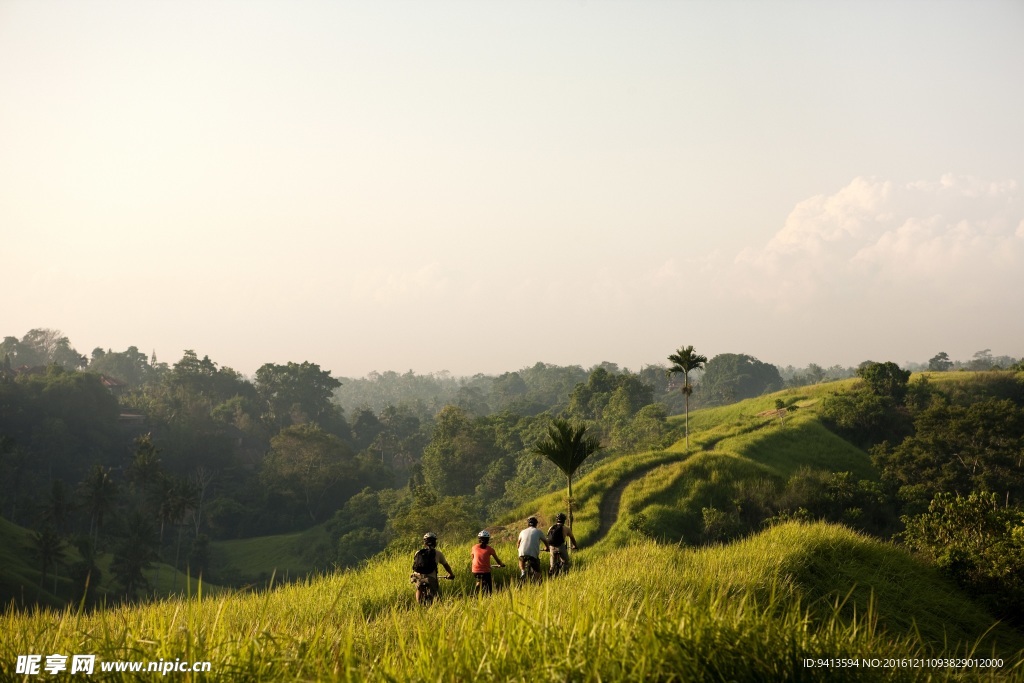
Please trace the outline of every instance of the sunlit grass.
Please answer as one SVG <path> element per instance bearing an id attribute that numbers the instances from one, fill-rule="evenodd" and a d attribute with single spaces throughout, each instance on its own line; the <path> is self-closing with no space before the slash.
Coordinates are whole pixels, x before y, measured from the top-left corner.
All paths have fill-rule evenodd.
<path id="1" fill-rule="evenodd" d="M 694 550 L 637 543 L 593 558 L 566 577 L 520 588 L 512 581 L 512 572 L 498 573 L 498 589 L 491 597 L 473 597 L 470 578 L 457 561 L 460 582 L 441 586 L 447 596 L 429 609 L 415 606 L 407 579 L 409 557 L 382 557 L 358 569 L 259 592 L 175 600 L 77 615 L 75 611 L 6 614 L 0 618 L 0 662 L 11 663 L 19 653 L 89 653 L 104 659 L 211 661 L 213 678 L 243 680 L 581 680 L 892 680 L 923 680 L 936 671 L 818 671 L 802 667 L 804 657 L 902 657 L 996 651 L 1010 665 L 1020 660 L 1021 635 L 997 629 L 981 644 L 976 637 L 987 627 L 984 615 L 966 601 L 935 595 L 924 612 L 918 608 L 939 580 L 918 567 L 902 552 L 835 526 L 789 524 L 730 546 Z M 445 548 L 450 559 L 468 553 L 468 548 Z M 105 680 L 132 680 L 124 674 L 108 674 Z M 930 623 L 913 622 L 916 614 Z"/>
<path id="2" fill-rule="evenodd" d="M 877 478 L 867 454 L 825 428 L 814 414 L 798 412 L 787 419 L 785 427 L 776 419 L 758 430 L 739 434 L 724 439 L 718 444 L 719 448 L 768 466 L 781 475 L 788 476 L 804 467 L 834 471 L 851 471 L 856 478 Z"/>
<path id="3" fill-rule="evenodd" d="M 677 461 L 686 455 L 681 451 L 669 449 L 648 452 L 620 457 L 601 466 L 574 482 L 574 534 L 580 543 L 588 543 L 599 530 L 601 506 L 606 503 L 605 496 L 621 481 L 662 463 Z M 508 526 L 508 532 L 502 537 L 513 541 L 523 526 L 514 526 L 531 515 L 538 515 L 542 527 L 551 524 L 556 513 L 567 510 L 567 489 L 563 488 L 519 507 L 506 514 L 498 521 L 497 526 Z"/>

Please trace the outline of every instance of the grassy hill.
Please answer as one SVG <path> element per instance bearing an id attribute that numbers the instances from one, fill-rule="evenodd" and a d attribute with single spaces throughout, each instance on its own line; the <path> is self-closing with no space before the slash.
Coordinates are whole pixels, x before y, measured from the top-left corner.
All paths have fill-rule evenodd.
<path id="1" fill-rule="evenodd" d="M 363 568 L 268 591 L 119 608 L 93 613 L 8 614 L 0 619 L 6 638 L 0 646 L 0 661 L 11 662 L 18 653 L 92 652 L 104 660 L 210 660 L 213 677 L 243 680 L 473 680 L 482 677 L 498 680 L 917 680 L 948 673 L 944 668 L 825 670 L 804 668 L 805 658 L 883 659 L 998 655 L 1005 663 L 998 672 L 1008 676 L 1024 643 L 1020 633 L 991 624 L 990 618 L 930 570 L 897 549 L 834 525 L 789 523 L 731 545 L 691 549 L 642 543 L 599 553 L 596 548 L 579 554 L 579 570 L 567 577 L 521 588 L 509 582 L 509 572 L 498 570 L 498 592 L 490 598 L 474 598 L 465 564 L 456 562 L 458 581 L 445 587 L 449 598 L 425 611 L 415 606 L 407 583 L 408 557 L 379 557 Z M 498 545 L 499 555 L 512 557 L 511 545 Z M 109 674 L 107 680 L 130 680 L 129 676 Z M 453 559 L 459 548 L 444 548 Z"/>
<path id="2" fill-rule="evenodd" d="M 19 604 L 36 599 L 43 604 L 57 605 L 62 603 L 52 592 L 42 585 L 40 571 L 35 567 L 31 557 L 30 546 L 32 535 L 29 531 L 0 518 L 0 565 L 3 569 L 0 573 L 0 602 L 7 604 L 14 602 Z M 47 582 L 51 590 L 53 583 Z"/>
<path id="3" fill-rule="evenodd" d="M 75 548 L 65 543 L 63 559 L 55 572 L 51 570 L 46 581 L 42 581 L 41 573 L 32 551 L 33 532 L 0 518 L 0 602 L 5 607 L 11 604 L 17 605 L 36 604 L 58 608 L 69 603 L 77 604 L 81 597 L 69 574 L 69 567 L 82 558 Z M 145 573 L 153 592 L 160 595 L 182 594 L 189 595 L 197 591 L 198 579 L 163 563 L 154 563 L 153 567 Z M 98 598 L 101 602 L 108 595 L 117 595 L 110 567 L 113 558 L 110 553 L 103 553 L 96 560 L 102 575 L 98 590 Z M 213 593 L 221 590 L 219 586 L 206 582 L 207 593 Z"/>
<path id="4" fill-rule="evenodd" d="M 307 575 L 315 571 L 314 555 L 317 547 L 329 542 L 329 534 L 322 524 L 305 531 L 278 535 L 211 543 L 212 564 L 218 568 L 218 575 L 234 586 L 240 583 L 265 583 L 272 578 L 286 580 Z"/>
<path id="5" fill-rule="evenodd" d="M 446 539 L 443 548 L 456 569 L 457 581 L 442 586 L 446 599 L 426 610 L 416 607 L 408 580 L 410 556 L 380 555 L 363 567 L 259 592 L 224 593 L 79 614 L 71 610 L 0 615 L 0 680 L 19 653 L 90 653 L 102 660 L 211 661 L 210 679 L 387 680 L 906 680 L 987 679 L 1024 680 L 1024 633 L 999 623 L 931 568 L 897 547 L 834 524 L 786 522 L 762 528 L 728 543 L 697 546 L 677 543 L 697 535 L 709 509 L 724 509 L 740 495 L 772 490 L 807 468 L 850 472 L 864 480 L 875 477 L 867 455 L 822 427 L 815 412 L 822 398 L 840 385 L 793 391 L 690 414 L 690 452 L 678 442 L 668 449 L 618 458 L 602 464 L 577 483 L 576 535 L 583 549 L 574 555 L 576 569 L 567 577 L 519 587 L 511 569 L 496 569 L 496 594 L 487 598 L 474 597 L 468 563 L 469 544 Z M 216 552 L 250 572 L 278 571 L 294 558 L 294 547 L 317 543 L 314 531 L 312 536 L 294 535 L 220 545 Z M 494 523 L 497 552 L 509 565 L 515 560 L 514 538 L 527 515 L 538 514 L 544 522 L 565 506 L 564 493 L 552 493 L 527 504 Z M 1000 667 L 963 669 L 947 666 L 949 658 L 970 658 L 975 665 L 990 657 L 1000 659 Z M 783 421 L 773 408 L 778 397 L 799 407 Z M 805 663 L 818 657 L 858 666 L 809 667 Z M 137 680 L 127 674 L 107 673 L 100 680 Z M 915 668 L 886 662 L 893 659 L 917 661 Z"/>

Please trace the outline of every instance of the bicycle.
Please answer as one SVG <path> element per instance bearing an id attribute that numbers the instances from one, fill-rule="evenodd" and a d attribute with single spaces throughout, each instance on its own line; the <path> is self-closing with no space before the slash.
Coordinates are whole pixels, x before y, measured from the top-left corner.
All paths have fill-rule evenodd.
<path id="1" fill-rule="evenodd" d="M 489 585 L 484 583 L 486 581 L 482 576 L 476 575 L 475 588 L 476 594 L 489 594 L 493 589 L 493 582 Z M 496 568 L 504 568 L 505 564 L 500 564 L 496 565 L 492 565 L 492 570 Z"/>
<path id="2" fill-rule="evenodd" d="M 414 572 L 410 574 L 410 581 L 414 586 L 417 603 L 424 606 L 428 606 L 438 597 L 430 581 L 430 577 L 425 574 Z M 449 580 L 454 580 L 453 576 L 445 576 L 444 579 Z"/>
<path id="3" fill-rule="evenodd" d="M 552 553 L 552 563 L 549 570 L 549 576 L 553 577 L 562 574 L 568 573 L 570 567 L 568 559 L 560 547 L 551 547 L 548 551 Z M 574 546 L 572 549 L 577 550 Z"/>
<path id="4" fill-rule="evenodd" d="M 523 573 L 519 580 L 522 582 L 540 582 L 542 575 L 540 571 L 540 562 L 539 558 L 531 556 L 523 556 Z"/>

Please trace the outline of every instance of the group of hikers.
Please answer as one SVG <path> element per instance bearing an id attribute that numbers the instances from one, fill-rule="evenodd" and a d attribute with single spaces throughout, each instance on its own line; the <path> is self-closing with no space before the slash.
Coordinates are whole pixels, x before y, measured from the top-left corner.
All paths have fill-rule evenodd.
<path id="1" fill-rule="evenodd" d="M 544 545 L 546 551 L 550 552 L 550 573 L 568 569 L 569 563 L 568 549 L 577 550 L 576 540 L 571 529 L 566 523 L 566 515 L 560 512 L 546 533 L 537 528 L 538 518 L 530 516 L 527 520 L 527 527 L 519 533 L 517 544 L 520 579 L 540 576 L 540 545 Z M 429 531 L 423 537 L 423 547 L 414 554 L 412 579 L 416 586 L 416 597 L 419 602 L 429 601 L 424 593 L 429 590 L 430 598 L 439 595 L 438 566 L 443 567 L 447 572 L 446 580 L 454 580 L 454 572 L 445 555 L 437 547 L 438 536 Z M 493 589 L 491 568 L 505 566 L 490 543 L 490 533 L 484 529 L 477 534 L 478 543 L 470 551 L 471 570 L 476 580 L 477 590 L 488 595 Z"/>

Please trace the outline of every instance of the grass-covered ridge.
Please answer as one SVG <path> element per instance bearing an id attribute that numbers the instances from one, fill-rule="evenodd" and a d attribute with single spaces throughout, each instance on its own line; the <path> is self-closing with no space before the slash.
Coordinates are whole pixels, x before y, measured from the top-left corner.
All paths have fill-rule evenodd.
<path id="1" fill-rule="evenodd" d="M 899 550 L 833 525 L 788 523 L 729 546 L 690 549 L 641 543 L 590 556 L 576 574 L 538 586 L 506 586 L 488 599 L 465 595 L 471 585 L 462 562 L 457 562 L 460 578 L 445 601 L 427 610 L 415 607 L 405 579 L 408 557 L 379 557 L 364 568 L 263 592 L 164 602 L 77 615 L 73 612 L 4 615 L 0 623 L 6 636 L 0 648 L 0 661 L 11 662 L 18 653 L 91 652 L 106 660 L 210 660 L 214 677 L 241 680 L 470 680 L 484 676 L 500 680 L 705 680 L 860 679 L 923 678 L 921 671 L 806 670 L 801 662 L 807 657 L 980 656 L 995 653 L 1006 660 L 1006 675 L 1024 643 L 1019 633 L 998 627 L 980 639 L 988 627 L 987 617 L 933 574 Z M 499 553 L 511 557 L 511 547 L 498 547 Z M 453 559 L 460 550 L 445 548 Z"/>
<path id="2" fill-rule="evenodd" d="M 692 452 L 682 454 L 680 442 L 668 452 L 678 452 L 678 457 L 662 459 L 663 464 L 626 487 L 621 498 L 618 518 L 603 542 L 614 547 L 629 542 L 641 527 L 651 536 L 669 542 L 695 543 L 700 542 L 704 508 L 733 508 L 738 497 L 762 495 L 771 496 L 793 475 L 802 470 L 849 472 L 856 479 L 877 479 L 867 453 L 844 440 L 823 426 L 817 413 L 822 397 L 847 386 L 845 382 L 787 391 L 718 408 L 695 411 L 690 416 Z M 775 401 L 779 398 L 798 407 L 782 419 L 775 409 Z M 636 462 L 630 456 L 615 462 Z"/>

